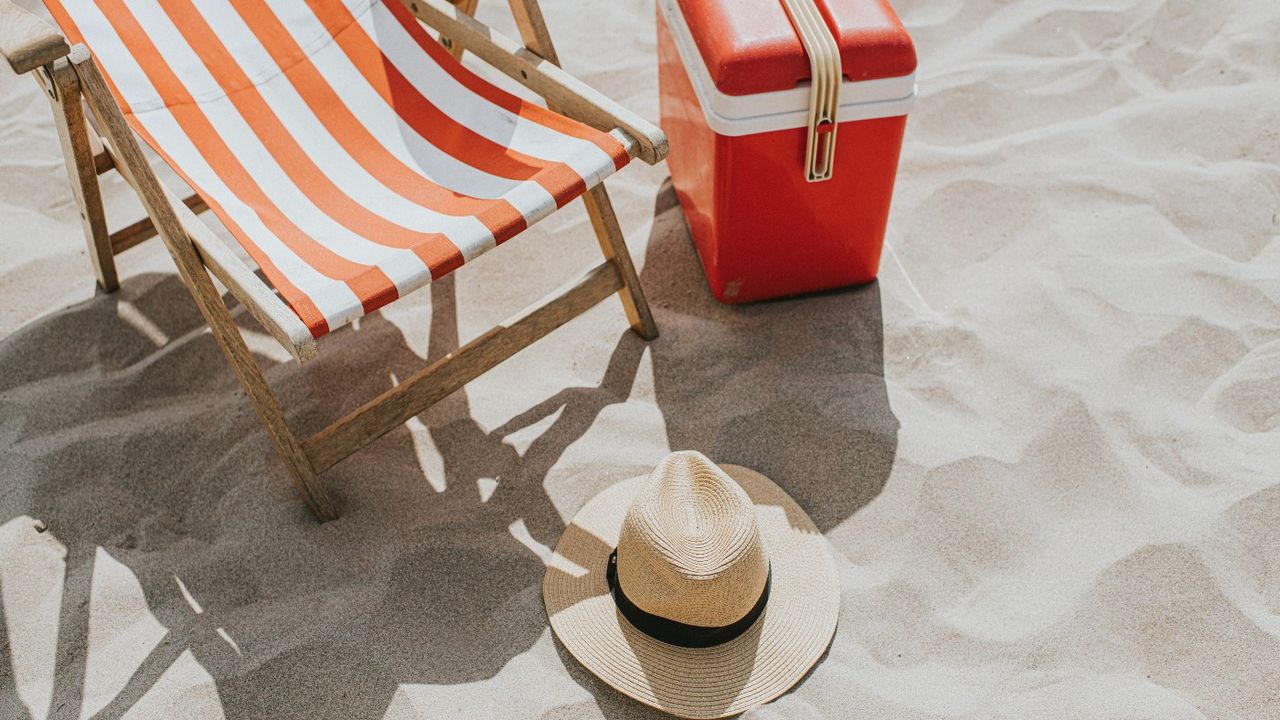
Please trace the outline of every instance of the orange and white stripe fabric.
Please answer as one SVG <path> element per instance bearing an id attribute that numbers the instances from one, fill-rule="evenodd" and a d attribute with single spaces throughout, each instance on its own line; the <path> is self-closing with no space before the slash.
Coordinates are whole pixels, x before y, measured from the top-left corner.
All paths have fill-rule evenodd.
<path id="1" fill-rule="evenodd" d="M 505 93 L 463 67 L 441 48 L 397 0 L 47 0 L 47 5 L 72 42 L 83 42 L 93 53 L 134 130 L 196 190 L 317 337 L 430 282 L 520 232 L 625 165 L 630 155 L 616 138 Z"/>

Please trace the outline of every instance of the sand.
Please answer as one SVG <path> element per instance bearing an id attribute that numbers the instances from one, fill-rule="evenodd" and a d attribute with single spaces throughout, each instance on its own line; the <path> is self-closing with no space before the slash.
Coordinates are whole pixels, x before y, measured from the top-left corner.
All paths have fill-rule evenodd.
<path id="1" fill-rule="evenodd" d="M 0 72 L 0 718 L 217 718 L 656 717 L 586 675 L 550 636 L 539 595 L 544 563 L 566 520 L 597 490 L 647 470 L 670 449 L 692 448 L 764 471 L 794 494 L 831 541 L 841 567 L 842 619 L 830 654 L 796 690 L 750 716 L 761 718 L 1280 718 L 1280 43 L 1280 6 L 1270 2 L 898 0 L 897 7 L 918 43 L 922 96 L 909 124 L 880 282 L 858 290 L 739 308 L 717 306 L 706 290 L 664 167 L 635 166 L 609 182 L 663 334 L 649 346 L 628 334 L 616 301 L 596 308 L 325 476 L 346 507 L 341 520 L 318 526 L 308 515 L 159 244 L 122 255 L 123 291 L 96 295 L 47 104 L 30 80 Z M 311 431 L 567 279 L 597 256 L 584 213 L 564 212 L 443 282 L 325 340 L 319 361 L 300 368 L 242 315 L 254 349 L 301 431 Z M 651 2 L 546 3 L 547 15 L 570 70 L 651 118 L 657 110 Z M 106 191 L 113 226 L 136 219 L 129 196 L 115 179 Z M 500 3 L 484 3 L 481 16 L 509 29 Z"/>

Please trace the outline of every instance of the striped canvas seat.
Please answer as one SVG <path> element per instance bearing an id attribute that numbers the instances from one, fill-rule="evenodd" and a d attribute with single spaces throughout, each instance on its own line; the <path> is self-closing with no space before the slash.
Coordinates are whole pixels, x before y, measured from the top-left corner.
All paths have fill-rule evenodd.
<path id="1" fill-rule="evenodd" d="M 463 68 L 436 43 L 397 0 L 50 0 L 46 3 L 72 42 L 84 42 L 95 56 L 133 129 L 201 195 L 316 337 L 428 283 L 520 232 L 626 164 L 629 153 L 616 138 L 514 97 Z"/>

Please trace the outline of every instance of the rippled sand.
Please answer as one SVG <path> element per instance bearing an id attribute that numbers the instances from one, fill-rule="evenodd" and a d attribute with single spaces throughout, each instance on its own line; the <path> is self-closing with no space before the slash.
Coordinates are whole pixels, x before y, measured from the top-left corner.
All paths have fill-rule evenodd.
<path id="1" fill-rule="evenodd" d="M 844 614 L 830 654 L 798 689 L 752 716 L 763 718 L 1280 718 L 1280 10 L 1276 3 L 1127 0 L 1004 2 L 898 0 L 920 54 L 921 100 L 910 121 L 880 283 L 856 291 L 729 309 L 709 299 L 664 168 L 633 167 L 609 183 L 664 335 L 649 346 L 629 335 L 615 301 L 597 308 L 326 475 L 345 516 L 321 527 L 310 520 L 159 244 L 122 255 L 123 292 L 96 297 L 47 104 L 31 81 L 0 72 L 0 619 L 0 717 L 250 718 L 655 717 L 585 674 L 548 633 L 540 593 L 543 563 L 568 517 L 608 483 L 644 472 L 669 449 L 693 448 L 768 472 L 809 510 L 842 557 Z M 244 316 L 252 345 L 301 430 L 314 430 L 567 279 L 598 257 L 584 213 L 564 212 L 440 284 L 325 340 L 317 362 L 300 369 Z M 569 69 L 649 117 L 657 117 L 651 2 L 544 3 Z M 116 179 L 107 189 L 113 227 L 133 221 L 136 207 Z M 484 3 L 481 16 L 509 29 L 501 3 Z"/>

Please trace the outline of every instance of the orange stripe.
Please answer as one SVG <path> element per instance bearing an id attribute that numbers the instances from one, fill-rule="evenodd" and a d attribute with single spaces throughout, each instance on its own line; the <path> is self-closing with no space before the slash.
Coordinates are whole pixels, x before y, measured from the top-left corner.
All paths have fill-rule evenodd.
<path id="1" fill-rule="evenodd" d="M 265 32 L 251 23 L 251 28 L 280 67 L 287 68 L 286 76 L 315 116 L 352 158 L 381 183 L 408 200 L 446 215 L 477 218 L 495 237 L 510 237 L 526 228 L 525 218 L 517 209 L 505 200 L 479 199 L 451 191 L 432 182 L 396 158 L 350 111 L 337 95 L 323 76 L 282 26 L 270 28 Z M 253 85 L 191 2 L 182 0 L 180 9 L 167 5 L 167 11 L 226 91 Z M 450 265 L 452 258 L 451 250 L 449 256 L 436 260 L 436 264 Z M 423 237 L 419 234 L 414 240 L 420 245 Z"/>
<path id="2" fill-rule="evenodd" d="M 82 34 L 78 26 L 59 0 L 47 0 L 46 5 L 55 20 L 71 45 L 80 44 L 86 44 Z M 132 112 L 129 105 L 120 91 L 104 68 L 99 64 L 100 73 L 114 96 L 123 114 L 128 115 Z"/>
<path id="3" fill-rule="evenodd" d="M 187 175 L 129 110 L 129 106 L 105 69 L 100 67 L 101 74 L 107 83 L 131 128 L 189 185 L 198 192 L 210 209 L 237 239 L 306 326 L 313 336 L 317 338 L 329 332 L 328 321 L 309 295 L 293 284 L 230 216 L 219 202 L 201 188 Z M 83 34 L 58 0 L 50 0 L 48 7 L 71 44 L 84 43 Z"/>
<path id="4" fill-rule="evenodd" d="M 318 338 L 329 332 L 328 321 L 310 296 L 287 279 L 270 258 L 227 213 L 222 205 L 205 192 L 189 177 L 133 115 L 128 115 L 127 119 L 134 130 L 186 183 L 196 190 L 212 211 L 240 243 L 311 332 L 314 338 Z"/>
<path id="5" fill-rule="evenodd" d="M 567 165 L 535 158 L 498 144 L 462 125 L 442 111 L 416 89 L 395 67 L 342 4 L 307 0 L 308 5 L 327 28 L 352 63 L 390 106 L 395 108 L 404 121 L 442 150 L 470 165 L 491 174 L 511 179 L 536 181 L 555 197 L 558 205 L 585 191 L 585 182 Z"/>
<path id="6" fill-rule="evenodd" d="M 112 24 L 130 52 L 167 103 L 174 118 L 216 174 L 246 202 L 278 237 L 306 262 L 326 276 L 345 281 L 361 300 L 367 313 L 399 297 L 395 285 L 379 268 L 349 261 L 316 242 L 290 221 L 274 206 L 225 144 L 127 8 L 120 0 L 99 0 L 104 14 Z"/>
<path id="7" fill-rule="evenodd" d="M 400 225 L 368 209 L 336 185 L 312 160 L 293 135 L 282 123 L 201 18 L 198 23 L 188 16 L 173 18 L 180 31 L 199 56 L 248 125 L 298 189 L 328 216 L 357 235 L 386 246 L 410 249 L 430 269 L 447 264 L 461 252 L 443 234 L 419 232 Z"/>
<path id="8" fill-rule="evenodd" d="M 631 159 L 623 145 L 607 133 L 599 131 L 580 122 L 523 100 L 482 79 L 459 62 L 434 40 L 406 7 L 400 2 L 385 2 L 388 10 L 394 15 L 409 34 L 438 65 L 460 83 L 476 94 L 520 117 L 552 129 L 563 134 L 593 143 L 614 160 L 615 168 L 621 170 Z"/>
<path id="9" fill-rule="evenodd" d="M 382 184 L 414 203 L 446 215 L 478 218 L 493 235 L 514 234 L 525 228 L 524 216 L 506 200 L 482 200 L 448 190 L 432 182 L 396 158 L 350 111 L 311 62 L 284 63 L 274 47 L 267 49 L 281 67 L 289 67 L 286 75 L 316 117 L 351 157 Z M 237 88 L 248 88 L 254 84 L 246 75 L 190 0 L 174 0 L 164 8 L 228 94 Z M 304 56 L 290 37 L 282 36 L 292 46 L 283 50 L 285 57 Z"/>
<path id="10" fill-rule="evenodd" d="M 161 4 L 240 113 L 293 182 L 323 212 L 358 235 L 391 246 L 412 249 L 438 278 L 463 264 L 460 251 L 441 233 L 419 233 L 368 211 L 324 175 L 281 122 L 189 0 L 175 0 L 182 5 Z M 398 297 L 394 285 L 379 268 L 345 260 L 290 222 L 251 178 L 121 0 L 99 0 L 103 12 L 170 109 L 176 122 L 212 169 L 292 251 L 322 274 L 350 285 L 368 313 Z M 305 103 L 350 156 L 383 184 L 414 203 L 445 214 L 476 217 L 501 242 L 525 228 L 524 218 L 510 203 L 469 197 L 434 184 L 394 156 L 357 120 L 276 16 L 261 0 L 229 0 L 287 74 Z M 343 5 L 307 0 L 312 9 L 359 72 L 408 125 L 445 152 L 482 171 L 508 179 L 539 182 L 561 206 L 586 190 L 582 178 L 566 164 L 532 157 L 488 140 L 445 114 L 403 76 Z M 514 97 L 480 79 L 449 57 L 408 13 L 392 1 L 389 9 L 431 59 L 476 95 L 527 120 L 572 137 L 590 141 L 606 152 L 619 169 L 629 161 L 625 148 L 608 135 Z M 328 331 L 327 321 L 309 296 L 291 283 L 216 201 L 209 206 L 242 244 L 317 337 Z M 74 42 L 83 37 L 60 0 L 49 0 L 50 9 Z M 127 116 L 131 126 L 193 185 L 134 117 Z M 128 104 L 105 71 L 103 75 L 127 113 Z"/>

